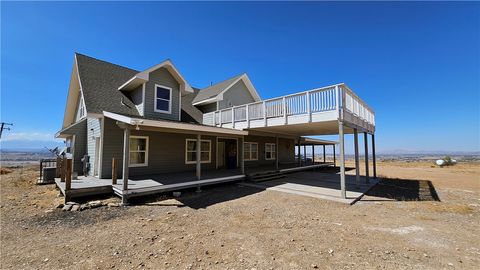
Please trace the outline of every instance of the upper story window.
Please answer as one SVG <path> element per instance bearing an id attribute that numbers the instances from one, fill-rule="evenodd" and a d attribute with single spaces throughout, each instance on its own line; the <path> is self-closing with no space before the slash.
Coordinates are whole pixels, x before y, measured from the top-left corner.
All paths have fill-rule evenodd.
<path id="1" fill-rule="evenodd" d="M 155 104 L 154 111 L 156 112 L 167 113 L 171 113 L 172 101 L 172 88 L 160 85 L 155 85 Z"/>

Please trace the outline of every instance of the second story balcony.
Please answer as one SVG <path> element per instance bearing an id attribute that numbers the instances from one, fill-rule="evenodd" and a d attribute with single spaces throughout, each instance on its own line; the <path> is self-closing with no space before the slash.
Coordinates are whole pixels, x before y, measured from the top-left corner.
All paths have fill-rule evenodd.
<path id="1" fill-rule="evenodd" d="M 375 115 L 373 110 L 346 85 L 342 83 L 334 85 L 288 95 L 233 107 L 203 114 L 203 124 L 220 127 L 239 129 L 251 129 L 276 132 L 291 133 L 288 129 L 302 129 L 301 133 L 307 135 L 338 134 L 338 122 L 342 121 L 348 128 L 356 128 L 361 132 L 373 134 L 375 130 Z"/>

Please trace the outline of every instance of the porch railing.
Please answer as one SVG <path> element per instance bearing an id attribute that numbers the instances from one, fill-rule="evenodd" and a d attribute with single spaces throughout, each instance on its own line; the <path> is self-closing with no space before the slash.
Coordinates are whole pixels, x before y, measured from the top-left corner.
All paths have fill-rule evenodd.
<path id="1" fill-rule="evenodd" d="M 276 98 L 268 99 L 263 101 L 241 105 L 204 114 L 203 117 L 203 124 L 215 126 L 221 126 L 224 124 L 231 124 L 235 128 L 235 123 L 247 121 L 284 117 L 299 115 L 309 115 L 316 113 L 330 111 L 338 111 L 339 118 L 344 116 L 340 111 L 348 112 L 356 117 L 372 126 L 375 126 L 375 118 L 373 110 L 364 102 L 349 88 L 344 84 L 340 84 L 297 93 Z"/>

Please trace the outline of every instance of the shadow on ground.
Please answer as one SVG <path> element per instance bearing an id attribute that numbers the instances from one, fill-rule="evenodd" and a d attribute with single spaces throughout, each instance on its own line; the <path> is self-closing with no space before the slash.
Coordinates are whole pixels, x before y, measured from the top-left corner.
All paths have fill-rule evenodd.
<path id="1" fill-rule="evenodd" d="M 387 179 L 381 179 L 379 183 L 375 186 L 370 189 L 365 195 L 390 199 L 398 201 L 441 201 L 431 181 L 427 180 L 399 179 Z M 371 201 L 375 199 L 362 199 L 362 201 Z"/>
<path id="2" fill-rule="evenodd" d="M 181 196 L 176 198 L 169 195 L 156 195 L 139 197 L 130 199 L 129 204 L 133 205 L 169 206 L 186 207 L 196 209 L 206 208 L 215 204 L 238 199 L 244 197 L 258 193 L 264 190 L 262 190 L 257 188 L 245 187 L 232 183 L 228 183 L 224 184 L 214 185 L 206 187 L 202 187 L 201 192 L 198 192 L 194 189 L 183 190 Z M 166 201 L 170 199 L 175 199 L 179 203 L 166 202 L 162 203 L 162 201 Z"/>

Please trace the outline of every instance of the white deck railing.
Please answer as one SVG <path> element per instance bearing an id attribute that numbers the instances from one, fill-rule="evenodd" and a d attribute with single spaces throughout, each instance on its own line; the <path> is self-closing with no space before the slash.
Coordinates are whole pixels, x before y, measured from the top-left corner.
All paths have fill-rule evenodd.
<path id="1" fill-rule="evenodd" d="M 203 125 L 222 126 L 227 123 L 234 128 L 237 123 L 249 122 L 256 120 L 264 120 L 266 126 L 267 119 L 280 118 L 284 118 L 286 125 L 288 117 L 304 115 L 308 115 L 311 122 L 311 115 L 329 111 L 338 112 L 338 119 L 348 120 L 354 124 L 365 127 L 369 130 L 373 129 L 375 125 L 375 116 L 373 110 L 364 102 L 349 88 L 344 84 L 339 84 L 284 96 L 253 103 L 246 104 L 212 112 L 203 114 Z"/>

